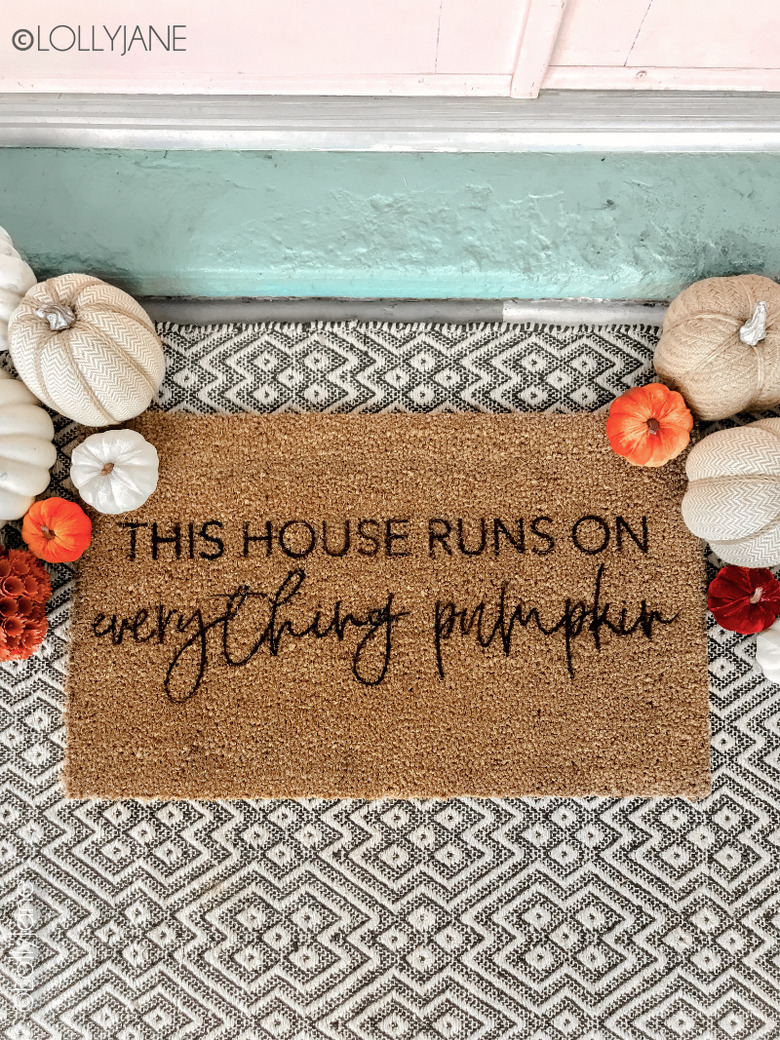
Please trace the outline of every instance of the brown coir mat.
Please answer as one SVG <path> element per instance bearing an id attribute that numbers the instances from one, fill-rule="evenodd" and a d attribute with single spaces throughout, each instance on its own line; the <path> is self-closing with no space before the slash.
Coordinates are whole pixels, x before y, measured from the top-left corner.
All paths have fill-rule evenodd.
<path id="1" fill-rule="evenodd" d="M 149 414 L 134 424 L 161 454 L 159 489 L 142 509 L 118 517 L 94 515 L 94 541 L 79 566 L 68 699 L 66 785 L 70 796 L 219 798 L 230 797 L 672 794 L 698 797 L 709 789 L 708 693 L 702 548 L 679 517 L 685 478 L 679 461 L 659 470 L 636 468 L 610 452 L 601 416 L 528 415 L 201 417 Z"/>

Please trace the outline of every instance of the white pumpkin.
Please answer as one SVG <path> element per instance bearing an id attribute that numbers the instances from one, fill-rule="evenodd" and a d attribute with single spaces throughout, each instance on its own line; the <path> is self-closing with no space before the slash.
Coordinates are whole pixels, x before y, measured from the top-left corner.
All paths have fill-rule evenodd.
<path id="1" fill-rule="evenodd" d="M 756 647 L 756 661 L 766 677 L 773 683 L 780 684 L 780 620 L 776 620 L 769 628 L 757 634 Z"/>
<path id="2" fill-rule="evenodd" d="M 0 226 L 0 350 L 7 349 L 7 336 L 9 319 L 24 295 L 36 282 L 36 276 L 14 247 L 11 238 L 5 230 Z"/>
<path id="3" fill-rule="evenodd" d="M 780 566 L 780 418 L 761 419 L 745 426 L 715 432 L 704 438 L 690 450 L 686 463 L 689 485 L 682 502 L 682 518 L 693 533 L 709 542 L 712 549 L 725 563 L 754 568 Z"/>
<path id="4" fill-rule="evenodd" d="M 124 513 L 140 507 L 150 496 L 157 486 L 159 463 L 157 451 L 141 434 L 131 430 L 121 429 L 91 435 L 72 451 L 70 477 L 83 500 L 101 513 L 110 514 Z"/>
<path id="5" fill-rule="evenodd" d="M 23 383 L 0 370 L 0 526 L 7 521 L 22 518 L 32 504 L 36 496 L 43 493 L 49 485 L 51 468 L 56 460 L 56 450 L 52 442 L 54 427 L 50 417 Z"/>
<path id="6" fill-rule="evenodd" d="M 128 294 L 93 277 L 82 274 L 67 274 L 33 285 L 15 310 L 9 324 L 9 350 L 20 377 L 47 406 L 86 426 L 114 425 L 142 413 L 149 405 L 163 379 L 165 364 L 162 346 L 150 318 Z"/>

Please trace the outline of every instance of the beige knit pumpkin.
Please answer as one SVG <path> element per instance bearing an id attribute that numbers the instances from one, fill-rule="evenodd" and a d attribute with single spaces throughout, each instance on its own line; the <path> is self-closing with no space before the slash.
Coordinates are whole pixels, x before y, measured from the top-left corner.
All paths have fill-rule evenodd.
<path id="1" fill-rule="evenodd" d="M 59 413 L 90 427 L 118 424 L 145 411 L 161 384 L 165 366 L 162 346 L 150 318 L 128 294 L 96 278 L 83 274 L 65 274 L 34 285 L 26 294 L 9 321 L 9 351 L 20 377 L 40 400 Z"/>
<path id="2" fill-rule="evenodd" d="M 780 418 L 758 420 L 746 426 L 714 432 L 703 439 L 691 449 L 685 464 L 689 485 L 682 502 L 682 518 L 693 533 L 709 542 L 712 549 L 724 562 L 747 567 L 772 567 L 780 565 Z"/>
<path id="3" fill-rule="evenodd" d="M 759 411 L 780 403 L 780 286 L 768 278 L 757 275 L 740 275 L 731 277 L 710 278 L 693 284 L 682 292 L 670 305 L 664 320 L 662 334 L 654 356 L 654 367 L 660 378 L 671 387 L 680 392 L 693 412 L 702 419 L 726 418 L 742 411 Z"/>

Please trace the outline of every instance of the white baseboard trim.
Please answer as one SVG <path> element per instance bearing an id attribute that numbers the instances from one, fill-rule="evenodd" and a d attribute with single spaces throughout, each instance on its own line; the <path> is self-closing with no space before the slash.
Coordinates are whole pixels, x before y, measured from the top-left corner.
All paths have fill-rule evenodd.
<path id="1" fill-rule="evenodd" d="M 442 323 L 465 324 L 476 322 L 502 322 L 512 324 L 603 325 L 620 324 L 661 326 L 667 305 L 661 302 L 611 301 L 587 299 L 495 300 L 458 299 L 329 299 L 307 298 L 147 298 L 139 300 L 155 321 L 186 325 L 240 324 L 274 321 L 302 322 L 355 320 L 368 321 Z"/>
<path id="2" fill-rule="evenodd" d="M 668 303 L 655 301 L 614 301 L 582 298 L 584 299 L 508 300 L 503 302 L 503 321 L 510 323 L 524 323 L 533 322 L 570 325 L 583 324 L 603 325 L 622 324 L 662 325 Z"/>
<path id="3" fill-rule="evenodd" d="M 760 92 L 610 91 L 548 90 L 533 99 L 469 97 L 204 96 L 182 95 L 0 94 L 0 147 L 103 147 L 107 148 L 479 152 L 756 152 L 780 150 L 780 95 Z"/>

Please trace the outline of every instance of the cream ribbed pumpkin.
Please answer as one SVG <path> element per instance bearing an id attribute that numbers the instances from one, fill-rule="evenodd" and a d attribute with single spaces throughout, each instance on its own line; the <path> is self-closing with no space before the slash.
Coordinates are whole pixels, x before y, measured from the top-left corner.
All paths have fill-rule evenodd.
<path id="1" fill-rule="evenodd" d="M 756 643 L 756 662 L 763 672 L 767 679 L 776 684 L 780 684 L 780 621 L 775 621 L 770 627 L 757 634 Z"/>
<path id="2" fill-rule="evenodd" d="M 165 367 L 162 346 L 150 318 L 127 293 L 85 274 L 66 274 L 37 284 L 28 291 L 9 322 L 9 350 L 20 377 L 40 400 L 59 413 L 90 427 L 118 424 L 145 411 L 161 384 Z"/>
<path id="3" fill-rule="evenodd" d="M 0 227 L 0 349 L 6 349 L 8 325 L 11 315 L 25 294 L 36 283 L 36 276 L 14 247 L 10 237 L 4 228 Z"/>
<path id="4" fill-rule="evenodd" d="M 682 502 L 682 515 L 687 526 L 696 535 L 708 541 L 713 551 L 726 563 L 749 567 L 772 567 L 780 565 L 780 418 L 758 420 L 746 426 L 714 432 L 702 440 L 691 449 L 686 462 L 689 485 Z"/>
<path id="5" fill-rule="evenodd" d="M 36 496 L 44 492 L 50 483 L 50 470 L 56 459 L 56 450 L 52 442 L 54 431 L 52 420 L 24 384 L 0 370 L 0 525 L 9 520 L 19 519 L 26 513 Z"/>
<path id="6" fill-rule="evenodd" d="M 665 383 L 682 394 L 691 410 L 702 419 L 727 418 L 741 411 L 760 411 L 780 403 L 780 285 L 758 274 L 705 279 L 688 287 L 672 302 L 666 314 L 660 339 L 654 357 L 654 369 Z"/>

